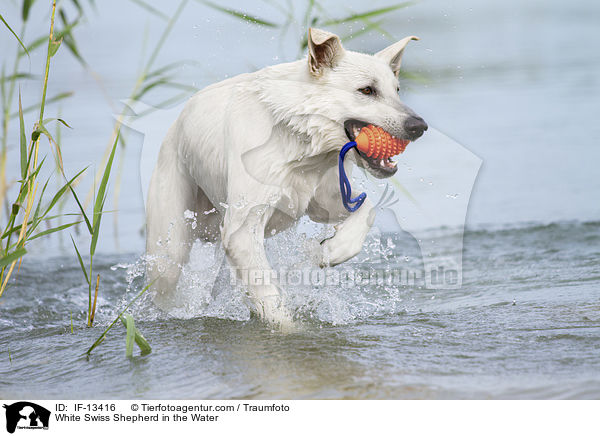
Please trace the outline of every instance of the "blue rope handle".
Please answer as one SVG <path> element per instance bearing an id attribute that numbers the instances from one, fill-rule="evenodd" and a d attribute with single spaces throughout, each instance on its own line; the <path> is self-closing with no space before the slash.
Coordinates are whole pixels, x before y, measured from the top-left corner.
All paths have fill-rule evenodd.
<path id="1" fill-rule="evenodd" d="M 355 212 L 363 203 L 366 198 L 366 193 L 361 193 L 355 199 L 351 198 L 351 187 L 343 165 L 346 153 L 357 145 L 355 141 L 350 141 L 342 147 L 339 156 L 339 180 L 342 199 L 344 206 L 349 212 Z M 350 204 L 356 204 L 353 206 Z"/>

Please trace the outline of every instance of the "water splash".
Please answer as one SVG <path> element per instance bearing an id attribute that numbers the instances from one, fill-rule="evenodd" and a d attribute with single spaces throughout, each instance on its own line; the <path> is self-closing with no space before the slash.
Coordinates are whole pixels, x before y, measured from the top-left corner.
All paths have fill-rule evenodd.
<path id="1" fill-rule="evenodd" d="M 323 323 L 336 325 L 354 323 L 375 316 L 383 316 L 403 312 L 410 286 L 399 286 L 383 279 L 373 279 L 373 271 L 383 269 L 394 259 L 405 268 L 408 259 L 417 266 L 419 262 L 418 256 L 397 257 L 398 248 L 391 235 L 382 236 L 377 230 L 371 232 L 361 253 L 353 260 L 333 268 L 319 268 L 316 256 L 322 239 L 333 235 L 333 227 L 313 223 L 305 219 L 298 226 L 267 239 L 266 250 L 281 290 L 284 303 L 298 321 L 312 323 Z M 164 311 L 157 308 L 152 302 L 151 293 L 132 308 L 136 317 L 145 320 L 169 318 L 186 319 L 201 317 L 211 317 L 241 321 L 249 320 L 251 316 L 250 306 L 243 286 L 236 281 L 220 244 L 196 241 L 191 249 L 189 262 L 181 268 L 181 277 L 169 301 L 170 307 Z M 128 295 L 134 295 L 133 290 L 143 288 L 144 272 L 149 259 L 142 258 L 130 265 L 116 265 L 127 268 Z"/>

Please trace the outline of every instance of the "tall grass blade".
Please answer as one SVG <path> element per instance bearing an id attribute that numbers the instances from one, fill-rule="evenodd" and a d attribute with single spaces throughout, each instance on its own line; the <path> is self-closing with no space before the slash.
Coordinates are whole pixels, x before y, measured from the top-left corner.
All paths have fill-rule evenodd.
<path id="1" fill-rule="evenodd" d="M 138 100 L 142 98 L 145 94 L 154 88 L 158 86 L 167 87 L 183 90 L 191 92 L 195 92 L 198 90 L 196 87 L 175 82 L 172 82 L 166 79 L 160 79 L 150 83 L 140 90 L 139 92 L 132 96 L 132 100 Z"/>
<path id="2" fill-rule="evenodd" d="M 91 236 L 93 233 L 93 229 L 91 224 L 78 197 L 75 192 L 75 190 L 71 187 L 73 186 L 69 186 L 71 192 L 78 206 L 86 224 L 88 230 Z"/>
<path id="3" fill-rule="evenodd" d="M 93 323 L 95 316 L 97 302 L 98 292 L 99 292 L 100 274 L 97 274 L 97 278 L 96 282 L 94 298 L 91 311 L 89 316 L 89 320 L 88 325 L 90 328 L 93 324 Z"/>
<path id="4" fill-rule="evenodd" d="M 126 357 L 133 357 L 133 347 L 135 340 L 135 323 L 133 317 L 128 313 L 124 315 L 126 327 Z M 120 318 L 123 319 L 123 317 Z"/>
<path id="5" fill-rule="evenodd" d="M 86 170 L 86 167 L 72 178 L 56 193 L 43 214 L 42 218 L 46 216 L 64 194 L 71 186 L 74 181 Z"/>
<path id="6" fill-rule="evenodd" d="M 52 43 L 55 37 L 54 34 L 54 28 L 55 20 L 54 20 L 56 8 L 56 1 L 53 1 L 52 6 L 52 12 L 50 30 L 48 39 L 48 43 L 46 61 L 42 91 L 42 95 L 40 107 L 39 124 L 40 125 L 43 123 L 45 106 L 46 102 L 47 89 L 48 81 L 52 47 Z"/>
<path id="7" fill-rule="evenodd" d="M 405 195 L 407 196 L 407 197 L 414 205 L 419 206 L 418 202 L 402 184 L 395 179 L 394 178 L 390 178 L 390 180 L 396 187 L 399 190 Z"/>
<path id="8" fill-rule="evenodd" d="M 90 256 L 94 255 L 99 233 L 102 211 L 106 197 L 106 190 L 113 163 L 115 153 L 119 139 L 120 134 L 118 133 L 105 168 L 103 176 L 99 187 L 93 212 L 93 225 L 92 238 L 90 246 Z"/>
<path id="9" fill-rule="evenodd" d="M 267 27 L 277 28 L 279 26 L 277 24 L 254 16 L 248 15 L 247 13 L 223 7 L 208 1 L 204 0 L 200 2 L 212 8 L 247 22 L 252 24 L 259 25 Z"/>
<path id="10" fill-rule="evenodd" d="M 35 50 L 40 47 L 48 40 L 47 36 L 43 36 L 38 38 L 28 45 L 26 50 L 30 52 Z M 62 38 L 74 28 L 78 23 L 78 21 L 76 21 L 66 26 L 60 31 L 56 33 L 56 38 L 58 39 Z M 22 51 L 20 54 L 23 55 Z"/>
<path id="11" fill-rule="evenodd" d="M 51 97 L 46 99 L 46 104 L 50 104 L 67 98 L 72 96 L 75 93 L 71 92 L 63 92 Z M 29 106 L 23 109 L 23 113 L 25 114 L 30 112 L 40 107 L 41 102 L 38 102 L 37 104 Z M 14 112 L 16 113 L 11 114 L 11 118 L 18 116 L 18 112 Z"/>
<path id="12" fill-rule="evenodd" d="M 21 46 L 27 54 L 29 57 L 29 52 L 26 47 L 21 40 L 17 35 L 12 29 L 10 26 L 5 20 L 1 14 L 0 15 L 0 21 L 2 21 L 10 32 L 11 32 L 18 41 Z"/>
<path id="13" fill-rule="evenodd" d="M 56 39 L 64 40 L 64 43 L 71 52 L 74 57 L 84 66 L 88 66 L 86 62 L 80 53 L 77 47 L 75 39 L 71 31 L 79 22 L 79 18 L 76 19 L 71 23 L 68 22 L 66 15 L 63 9 L 59 9 L 59 15 L 64 26 L 63 31 L 58 34 Z"/>
<path id="14" fill-rule="evenodd" d="M 23 247 L 21 247 L 1 258 L 0 259 L 0 268 L 4 268 L 9 265 L 23 256 L 27 253 L 27 250 Z"/>
<path id="15" fill-rule="evenodd" d="M 76 252 L 81 269 L 82 270 L 86 280 L 86 281 L 89 287 L 90 285 L 90 280 L 88 275 L 80 253 L 72 236 L 71 234 L 71 239 Z"/>
<path id="16" fill-rule="evenodd" d="M 371 22 L 359 30 L 351 33 L 347 35 L 340 38 L 342 42 L 347 42 L 347 41 L 369 32 L 374 29 L 379 31 L 381 34 L 383 29 L 379 26 L 382 24 L 383 20 L 375 22 Z"/>
<path id="17" fill-rule="evenodd" d="M 25 179 L 27 174 L 27 155 L 28 157 L 27 148 L 27 142 L 24 124 L 23 111 L 22 109 L 21 94 L 19 90 L 19 108 L 20 130 L 20 148 L 21 170 L 21 175 L 22 179 Z"/>
<path id="18" fill-rule="evenodd" d="M 155 77 L 179 67 L 188 65 L 189 64 L 195 64 L 195 62 L 190 60 L 187 61 L 183 60 L 184 61 L 180 61 L 174 62 L 159 68 L 153 71 L 148 73 L 146 76 L 146 80 Z"/>
<path id="19" fill-rule="evenodd" d="M 27 233 L 30 234 L 41 220 L 42 219 L 39 219 L 43 198 L 49 182 L 50 181 L 50 177 L 49 177 L 44 185 L 38 200 L 36 208 L 31 222 L 32 226 L 27 228 Z"/>
<path id="20" fill-rule="evenodd" d="M 137 327 L 135 329 L 135 342 L 138 346 L 140 348 L 141 354 L 141 355 L 145 355 L 151 353 L 152 349 L 150 345 L 143 335 L 141 333 Z M 121 321 L 126 328 L 127 326 L 126 321 L 123 316 L 122 318 L 121 316 Z"/>
<path id="21" fill-rule="evenodd" d="M 151 287 L 155 280 L 154 281 L 145 286 L 135 298 L 131 300 L 104 331 L 101 335 L 84 354 L 89 356 L 90 353 L 105 339 L 106 335 L 114 325 L 129 308 L 132 304 L 136 301 Z"/>
<path id="22" fill-rule="evenodd" d="M 37 77 L 33 74 L 27 73 L 17 73 L 6 76 L 4 76 L 0 78 L 0 82 L 6 82 L 11 83 L 11 82 L 23 79 L 28 80 L 32 80 L 36 78 Z"/>
<path id="23" fill-rule="evenodd" d="M 23 1 L 22 12 L 22 17 L 23 21 L 27 21 L 28 19 L 30 9 L 33 4 L 35 0 L 25 0 Z"/>
<path id="24" fill-rule="evenodd" d="M 60 231 L 61 231 L 78 224 L 82 222 L 83 221 L 77 221 L 70 223 L 66 224 L 53 228 L 46 230 L 36 234 L 35 235 L 28 238 L 28 241 L 30 241 L 40 237 Z"/>
<path id="25" fill-rule="evenodd" d="M 403 8 L 410 6 L 417 2 L 411 1 L 399 3 L 391 6 L 376 9 L 365 12 L 357 13 L 352 14 L 344 18 L 338 19 L 334 19 L 326 21 L 321 24 L 324 26 L 335 25 L 357 20 L 361 20 L 374 17 L 385 14 Z"/>
<path id="26" fill-rule="evenodd" d="M 20 232 L 22 225 L 18 225 L 9 228 L 5 230 L 3 234 L 1 235 L 0 239 L 4 239 L 8 236 L 12 234 Z M 42 219 L 40 217 L 39 221 L 49 221 L 60 217 L 69 216 L 79 216 L 80 214 L 67 213 L 65 214 L 56 215 L 48 217 Z M 32 225 L 34 221 L 32 220 L 27 222 L 27 226 L 28 226 Z"/>
<path id="27" fill-rule="evenodd" d="M 304 15 L 304 19 L 303 22 L 305 30 L 306 31 L 309 24 L 310 19 L 315 2 L 315 0 L 309 0 L 307 8 Z"/>
<path id="28" fill-rule="evenodd" d="M 155 8 L 149 4 L 141 0 L 129 0 L 146 10 L 160 18 L 168 22 L 169 18 L 166 14 Z"/>
<path id="29" fill-rule="evenodd" d="M 154 62 L 163 45 L 171 31 L 175 23 L 178 19 L 183 10 L 187 4 L 187 0 L 182 0 L 179 5 L 176 11 L 169 21 L 165 29 L 161 35 L 148 60 L 144 69 L 143 74 L 144 75 L 148 73 Z"/>

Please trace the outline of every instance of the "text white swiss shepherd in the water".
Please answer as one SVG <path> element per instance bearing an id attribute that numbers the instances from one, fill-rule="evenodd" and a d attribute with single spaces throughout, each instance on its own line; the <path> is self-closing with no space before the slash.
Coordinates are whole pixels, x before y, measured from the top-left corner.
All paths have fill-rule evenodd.
<path id="1" fill-rule="evenodd" d="M 397 138 L 415 140 L 427 129 L 427 124 L 400 101 L 398 93 L 398 74 L 405 45 L 416 37 L 407 37 L 373 55 L 344 50 L 337 35 L 318 29 L 309 29 L 307 59 L 271 66 L 253 73 L 243 74 L 207 87 L 192 97 L 166 135 L 150 183 L 147 202 L 147 253 L 153 262 L 146 272 L 155 292 L 155 303 L 168 310 L 170 296 L 174 293 L 182 266 L 186 263 L 194 240 L 221 241 L 231 267 L 238 271 L 255 312 L 267 321 L 284 326 L 292 324 L 290 313 L 283 306 L 277 284 L 256 277 L 270 277 L 271 268 L 264 249 L 264 238 L 290 227 L 305 214 L 318 223 L 337 223 L 335 235 L 320 244 L 320 253 L 315 253 L 321 266 L 336 265 L 358 254 L 375 217 L 373 206 L 368 198 L 356 212 L 350 213 L 344 208 L 340 195 L 337 160 L 341 146 L 355 137 L 365 124 L 378 125 Z M 353 163 L 361 166 L 378 178 L 390 177 L 396 170 L 396 163 L 391 160 L 373 160 L 355 149 L 346 158 L 345 170 L 350 176 Z M 195 211 L 198 222 L 193 226 L 184 216 L 186 211 Z"/>

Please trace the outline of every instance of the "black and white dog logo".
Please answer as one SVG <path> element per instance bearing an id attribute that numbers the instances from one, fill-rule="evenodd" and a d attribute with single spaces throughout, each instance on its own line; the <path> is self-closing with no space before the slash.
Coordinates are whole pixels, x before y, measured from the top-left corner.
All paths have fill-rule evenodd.
<path id="1" fill-rule="evenodd" d="M 6 410 L 6 428 L 9 433 L 14 433 L 17 428 L 22 429 L 48 429 L 49 421 L 51 412 L 45 408 L 34 403 L 22 401 L 23 402 L 17 402 L 10 405 L 2 405 Z"/>

